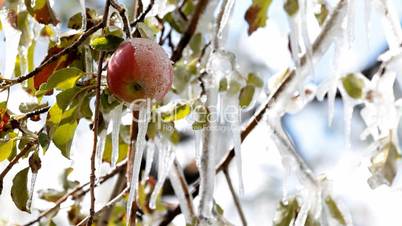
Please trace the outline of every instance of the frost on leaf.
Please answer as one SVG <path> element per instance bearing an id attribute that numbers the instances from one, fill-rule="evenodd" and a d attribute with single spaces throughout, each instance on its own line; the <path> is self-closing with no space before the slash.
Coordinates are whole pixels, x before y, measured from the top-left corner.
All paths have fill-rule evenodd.
<path id="1" fill-rule="evenodd" d="M 253 0 L 253 2 L 246 12 L 245 17 L 246 20 L 249 26 L 248 30 L 248 34 L 250 35 L 259 28 L 261 27 L 265 27 L 266 23 L 268 11 L 269 8 L 272 2 L 272 0 Z"/>
<path id="2" fill-rule="evenodd" d="M 285 226 L 292 225 L 292 221 L 293 223 L 296 217 L 297 217 L 300 206 L 296 198 L 292 198 L 290 199 L 285 201 L 281 201 L 278 206 L 276 216 L 275 216 L 273 225 L 276 226 Z"/>
<path id="3" fill-rule="evenodd" d="M 327 196 L 325 199 L 325 203 L 331 216 L 341 225 L 347 225 L 347 222 L 344 215 L 338 206 L 338 205 L 334 199 L 330 196 Z"/>
<path id="4" fill-rule="evenodd" d="M 354 99 L 357 99 L 362 98 L 363 95 L 364 81 L 363 79 L 357 77 L 357 76 L 353 74 L 349 74 L 342 78 L 342 83 L 344 88 L 348 95 Z"/>
<path id="5" fill-rule="evenodd" d="M 383 184 L 390 186 L 392 184 L 397 172 L 397 161 L 400 156 L 399 151 L 396 145 L 391 141 L 377 147 L 378 151 L 371 159 L 371 165 L 369 169 L 372 175 L 368 180 L 369 185 L 373 189 Z"/>

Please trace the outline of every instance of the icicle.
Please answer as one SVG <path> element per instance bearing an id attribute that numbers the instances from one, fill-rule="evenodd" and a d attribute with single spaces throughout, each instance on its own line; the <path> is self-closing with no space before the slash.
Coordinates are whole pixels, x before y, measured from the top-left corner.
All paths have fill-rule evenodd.
<path id="1" fill-rule="evenodd" d="M 202 129 L 200 130 L 194 130 L 195 140 L 195 158 L 197 167 L 199 168 L 201 167 L 200 162 L 201 162 L 201 158 L 202 140 L 202 135 L 203 131 Z"/>
<path id="2" fill-rule="evenodd" d="M 87 28 L 87 22 L 86 9 L 86 5 L 85 0 L 80 0 L 81 11 L 82 19 L 82 28 L 81 28 L 84 32 Z"/>
<path id="3" fill-rule="evenodd" d="M 122 114 L 122 105 L 118 105 L 111 113 L 111 120 L 113 125 L 112 130 L 112 150 L 111 163 L 111 167 L 114 168 L 117 162 L 119 155 L 119 141 L 120 125 Z"/>
<path id="4" fill-rule="evenodd" d="M 366 35 L 365 38 L 366 36 L 367 47 L 370 48 L 371 36 L 371 8 L 372 10 L 371 3 L 373 1 L 369 0 L 364 0 L 364 20 L 365 22 L 364 31 Z"/>
<path id="5" fill-rule="evenodd" d="M 355 28 L 354 30 L 355 20 L 356 0 L 348 0 L 347 15 L 347 29 L 346 27 L 347 33 L 347 38 L 348 46 L 350 49 L 355 38 Z"/>
<path id="6" fill-rule="evenodd" d="M 310 205 L 310 200 L 308 199 L 304 199 L 303 202 L 295 220 L 294 226 L 305 226 L 306 221 L 309 213 Z"/>
<path id="7" fill-rule="evenodd" d="M 200 166 L 200 195 L 199 212 L 200 218 L 208 219 L 212 217 L 213 197 L 215 181 L 216 152 L 217 142 L 218 141 L 217 124 L 216 120 L 209 120 L 208 127 L 204 131 L 203 136 Z M 212 108 L 217 105 L 217 97 L 218 92 L 217 87 L 211 86 L 207 91 L 207 104 L 208 108 Z M 214 76 L 217 74 L 211 74 Z"/>
<path id="8" fill-rule="evenodd" d="M 98 137 L 97 149 L 96 152 L 96 175 L 97 179 L 99 179 L 100 175 L 100 170 L 102 163 L 103 155 L 104 151 L 104 147 L 107 134 L 107 130 L 105 129 L 103 130 L 102 130 Z"/>
<path id="9" fill-rule="evenodd" d="M 305 49 L 306 61 L 307 59 L 306 65 L 310 68 L 314 75 L 313 55 L 311 45 L 311 41 L 309 35 L 308 27 L 307 22 L 307 12 L 308 2 L 309 1 L 305 0 L 301 2 L 300 6 L 300 21 L 301 21 L 300 25 L 300 29 L 303 42 Z"/>
<path id="10" fill-rule="evenodd" d="M 26 206 L 27 204 L 27 209 L 30 210 L 31 208 L 32 201 L 33 197 L 34 189 L 37 177 L 37 171 L 36 173 L 32 173 L 30 184 L 29 196 L 28 197 L 27 203 Z"/>
<path id="11" fill-rule="evenodd" d="M 351 101 L 352 100 L 348 100 L 345 98 L 343 98 L 344 110 L 344 117 L 345 135 L 345 142 L 346 146 L 348 149 L 351 148 L 351 136 L 352 120 L 354 105 Z"/>
<path id="12" fill-rule="evenodd" d="M 184 179 L 183 171 L 182 168 L 177 160 L 175 160 L 175 165 L 174 169 L 170 170 L 169 177 L 169 179 L 171 183 L 173 189 L 179 202 L 180 208 L 185 218 L 187 224 L 191 224 L 193 221 L 194 212 L 192 204 L 193 202 L 191 194 L 188 198 L 187 198 L 183 187 L 181 179 Z M 187 183 L 184 180 L 183 183 Z"/>
<path id="13" fill-rule="evenodd" d="M 238 176 L 239 184 L 239 192 L 240 196 L 243 196 L 244 192 L 243 173 L 242 167 L 241 146 L 241 117 L 240 115 L 241 109 L 239 105 L 239 100 L 237 96 L 232 96 L 234 97 L 227 97 L 225 101 L 227 103 L 227 107 L 225 110 L 225 112 L 230 114 L 232 117 L 227 119 L 230 124 L 235 154 L 235 158 Z"/>
<path id="14" fill-rule="evenodd" d="M 221 4 L 225 4 L 223 5 L 223 9 L 221 12 L 221 19 L 218 25 L 217 36 L 218 39 L 222 39 L 222 34 L 225 27 L 228 21 L 233 7 L 235 2 L 235 0 L 226 0 Z"/>
<path id="15" fill-rule="evenodd" d="M 18 53 L 18 49 L 21 33 L 22 32 L 18 30 L 13 28 L 10 24 L 7 19 L 7 11 L 1 11 L 0 16 L 1 21 L 3 26 L 3 31 L 5 38 L 5 44 L 4 42 L 5 50 L 5 60 L 4 64 L 5 66 L 3 78 L 11 78 L 14 73 L 14 69 L 16 60 L 16 57 Z"/>
<path id="16" fill-rule="evenodd" d="M 140 105 L 138 122 L 138 130 L 137 137 L 135 145 L 135 156 L 132 169 L 132 176 L 130 184 L 130 192 L 127 207 L 127 219 L 129 219 L 131 214 L 132 204 L 136 196 L 138 181 L 140 168 L 145 144 L 146 140 L 145 140 L 148 127 L 149 118 L 151 109 L 151 101 L 146 100 L 146 103 L 143 103 Z M 127 220 L 127 225 L 129 224 L 129 220 Z"/>
<path id="17" fill-rule="evenodd" d="M 150 172 L 152 167 L 153 160 L 154 158 L 155 146 L 154 142 L 148 142 L 147 146 L 146 155 L 146 163 L 144 175 L 143 179 L 144 181 L 148 179 L 149 177 Z"/>
<path id="18" fill-rule="evenodd" d="M 400 45 L 402 42 L 402 31 L 400 23 L 398 14 L 395 7 L 390 0 L 380 0 L 380 4 L 382 5 L 383 9 L 382 8 L 383 18 L 383 27 L 390 50 L 398 49 Z"/>
<path id="19" fill-rule="evenodd" d="M 291 52 L 292 56 L 296 69 L 296 73 L 298 74 L 300 73 L 299 69 L 300 69 L 299 47 L 298 39 L 299 35 L 299 26 L 296 19 L 296 16 L 289 16 L 288 18 L 290 29 L 289 37 L 290 41 Z"/>
<path id="20" fill-rule="evenodd" d="M 157 182 L 151 195 L 149 206 L 153 209 L 156 208 L 156 203 L 158 195 L 159 194 L 168 175 L 175 156 L 174 150 L 173 149 L 168 140 L 161 142 L 161 149 L 157 150 L 159 151 L 159 157 L 161 158 L 158 158 L 159 163 L 158 168 L 158 177 Z"/>

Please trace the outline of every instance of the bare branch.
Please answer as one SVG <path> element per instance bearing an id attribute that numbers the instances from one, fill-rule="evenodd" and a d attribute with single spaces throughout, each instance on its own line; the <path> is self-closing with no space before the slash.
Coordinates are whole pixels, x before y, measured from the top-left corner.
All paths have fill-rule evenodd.
<path id="1" fill-rule="evenodd" d="M 236 193 L 227 168 L 226 167 L 223 171 L 224 174 L 230 191 L 232 195 L 235 205 L 241 220 L 243 226 L 247 226 L 247 223 L 244 212 L 241 206 L 240 201 Z"/>
<path id="2" fill-rule="evenodd" d="M 74 197 L 78 198 L 86 194 L 89 190 L 89 189 L 84 190 L 85 187 L 89 185 L 89 182 L 85 183 L 85 184 L 78 186 L 55 202 L 55 205 L 51 208 L 43 212 L 34 220 L 28 223 L 23 225 L 24 226 L 29 226 L 39 222 L 42 219 L 59 208 L 61 204 L 65 202 L 69 197 Z M 118 173 L 122 172 L 126 169 L 127 163 L 127 161 L 123 161 L 122 163 L 116 166 L 116 168 L 109 173 L 99 179 L 99 183 L 94 186 L 98 186 L 102 184 L 114 176 Z"/>

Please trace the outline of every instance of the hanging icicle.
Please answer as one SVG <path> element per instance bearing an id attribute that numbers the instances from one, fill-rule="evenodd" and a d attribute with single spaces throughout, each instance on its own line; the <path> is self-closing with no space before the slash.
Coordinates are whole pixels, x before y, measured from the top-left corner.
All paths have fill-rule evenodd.
<path id="1" fill-rule="evenodd" d="M 129 197 L 127 205 L 127 218 L 130 219 L 132 206 L 133 202 L 136 198 L 138 184 L 140 167 L 144 149 L 146 142 L 146 135 L 150 118 L 151 108 L 151 101 L 147 100 L 146 99 L 145 103 L 141 103 L 139 111 L 138 126 L 138 132 L 134 150 L 136 151 L 135 156 L 133 164 L 132 171 L 130 186 L 130 190 Z M 131 222 L 127 219 L 127 226 Z"/>
<path id="2" fill-rule="evenodd" d="M 148 180 L 152 167 L 152 165 L 154 157 L 155 147 L 155 143 L 152 141 L 147 143 L 146 156 L 146 164 L 144 173 L 143 180 L 144 181 Z"/>
<path id="3" fill-rule="evenodd" d="M 111 113 L 111 121 L 113 125 L 112 130 L 112 151 L 111 162 L 111 166 L 113 169 L 116 165 L 119 155 L 119 139 L 120 127 L 122 115 L 122 109 L 123 105 L 118 105 Z"/>

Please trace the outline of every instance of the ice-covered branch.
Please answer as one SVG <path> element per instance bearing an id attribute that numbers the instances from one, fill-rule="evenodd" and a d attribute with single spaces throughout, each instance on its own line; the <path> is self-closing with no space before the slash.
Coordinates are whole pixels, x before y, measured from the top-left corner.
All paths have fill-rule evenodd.
<path id="1" fill-rule="evenodd" d="M 235 205 L 241 220 L 243 226 L 247 226 L 247 223 L 245 215 L 243 210 L 241 206 L 239 198 L 236 193 L 231 179 L 229 173 L 228 169 L 225 168 L 223 171 L 224 174 L 230 191 L 232 195 Z"/>
<path id="2" fill-rule="evenodd" d="M 260 107 L 241 132 L 241 139 L 242 143 L 244 140 L 253 130 L 262 119 L 267 110 L 278 110 L 285 105 L 287 101 L 282 101 L 283 97 L 290 97 L 294 92 L 298 84 L 302 84 L 305 80 L 308 74 L 308 68 L 306 68 L 306 56 L 304 55 L 301 59 L 301 76 L 296 78 L 295 70 L 290 71 L 288 76 L 284 80 L 270 96 L 266 100 Z M 324 25 L 322 30 L 314 42 L 312 48 L 313 62 L 317 62 L 322 56 L 332 43 L 334 35 L 340 28 L 342 20 L 345 14 L 346 4 L 347 0 L 340 0 L 329 18 Z M 234 157 L 234 149 L 231 149 L 218 166 L 215 172 L 219 172 L 227 168 Z M 176 207 L 175 209 L 168 212 L 162 225 L 167 225 L 176 215 L 180 214 L 180 208 Z M 199 186 L 197 181 L 196 187 Z"/>
<path id="3" fill-rule="evenodd" d="M 125 7 L 120 5 L 116 0 L 110 0 L 110 5 L 118 11 L 123 23 L 125 34 L 126 32 L 126 37 L 127 39 L 131 38 L 131 29 L 129 21 L 127 16 Z"/>

